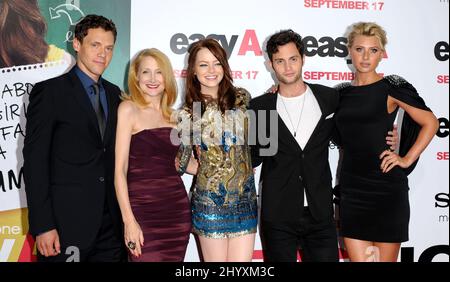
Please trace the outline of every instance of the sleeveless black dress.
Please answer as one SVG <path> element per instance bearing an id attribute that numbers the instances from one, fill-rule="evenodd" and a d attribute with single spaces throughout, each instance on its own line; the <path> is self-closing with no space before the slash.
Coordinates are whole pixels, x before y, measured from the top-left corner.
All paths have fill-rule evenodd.
<path id="1" fill-rule="evenodd" d="M 412 106 L 425 110 L 429 110 L 412 86 L 399 76 L 389 76 L 369 85 L 359 86 L 353 86 L 348 83 L 339 86 L 340 104 L 335 116 L 337 128 L 341 145 L 344 150 L 339 182 L 340 188 L 340 211 L 341 235 L 345 237 L 376 242 L 403 242 L 408 240 L 408 230 L 410 211 L 408 193 L 409 189 L 407 175 L 414 168 L 415 164 L 406 170 L 397 166 L 387 173 L 383 173 L 380 167 L 381 163 L 379 156 L 383 151 L 389 149 L 385 139 L 388 132 L 393 129 L 393 123 L 399 109 L 389 114 L 387 110 L 387 98 L 391 96 Z M 420 129 L 406 113 L 402 124 L 400 156 L 404 156 L 414 142 Z"/>

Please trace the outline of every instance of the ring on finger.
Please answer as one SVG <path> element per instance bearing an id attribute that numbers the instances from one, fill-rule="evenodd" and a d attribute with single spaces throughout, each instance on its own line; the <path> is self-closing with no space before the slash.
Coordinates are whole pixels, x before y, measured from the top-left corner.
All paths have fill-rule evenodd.
<path id="1" fill-rule="evenodd" d="M 135 250 L 136 246 L 136 243 L 132 241 L 128 241 L 127 246 L 130 250 Z"/>

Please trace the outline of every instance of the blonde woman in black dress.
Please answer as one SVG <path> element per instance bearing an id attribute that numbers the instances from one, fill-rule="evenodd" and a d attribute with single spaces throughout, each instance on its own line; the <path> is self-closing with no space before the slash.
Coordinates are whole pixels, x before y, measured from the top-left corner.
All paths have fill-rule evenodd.
<path id="1" fill-rule="evenodd" d="M 420 155 L 431 141 L 438 128 L 438 121 L 411 84 L 399 76 L 391 75 L 383 77 L 375 71 L 383 57 L 387 40 L 385 31 L 376 23 L 356 23 L 348 36 L 348 48 L 356 74 L 354 81 L 338 86 L 341 98 L 340 105 L 335 117 L 344 152 L 340 181 L 341 191 L 340 213 L 341 231 L 351 261 L 373 261 L 396 262 L 401 242 L 408 241 L 408 229 L 410 212 L 408 196 L 408 181 L 407 176 L 413 169 Z M 398 153 L 390 150 L 385 141 L 386 133 L 391 130 L 399 108 L 405 110 L 400 137 L 400 149 Z"/>

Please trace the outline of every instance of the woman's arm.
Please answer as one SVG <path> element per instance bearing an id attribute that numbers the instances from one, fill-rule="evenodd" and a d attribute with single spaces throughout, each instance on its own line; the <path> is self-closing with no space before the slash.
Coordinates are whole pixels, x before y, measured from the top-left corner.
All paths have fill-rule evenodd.
<path id="1" fill-rule="evenodd" d="M 196 175 L 198 171 L 199 163 L 197 159 L 192 155 L 191 156 L 186 166 L 185 167 L 184 173 L 190 174 L 191 175 Z M 175 159 L 175 167 L 178 172 L 180 172 L 180 156 L 177 156 Z"/>
<path id="2" fill-rule="evenodd" d="M 118 112 L 118 117 L 116 134 L 115 161 L 115 174 L 114 179 L 116 195 L 120 208 L 125 229 L 125 244 L 127 245 L 130 241 L 136 243 L 136 248 L 130 251 L 136 256 L 141 255 L 141 245 L 142 247 L 144 242 L 142 232 L 135 218 L 131 208 L 128 191 L 127 178 L 128 164 L 130 145 L 133 128 L 136 123 L 136 109 L 132 102 L 124 101 L 119 105 Z"/>
<path id="3" fill-rule="evenodd" d="M 388 101 L 395 104 L 405 110 L 414 121 L 421 126 L 419 134 L 414 144 L 405 156 L 401 157 L 395 153 L 387 151 L 383 152 L 379 157 L 383 160 L 381 166 L 382 172 L 387 172 L 397 165 L 403 168 L 407 168 L 416 161 L 431 141 L 439 127 L 438 120 L 432 112 L 416 108 L 390 96 Z"/>
<path id="4" fill-rule="evenodd" d="M 193 120 L 192 116 L 185 108 L 177 112 L 177 129 L 179 136 L 180 147 L 175 160 L 175 165 L 176 169 L 180 175 L 184 174 L 186 172 L 193 174 L 188 171 L 188 167 L 191 162 L 191 158 L 193 158 L 193 135 L 192 128 Z"/>

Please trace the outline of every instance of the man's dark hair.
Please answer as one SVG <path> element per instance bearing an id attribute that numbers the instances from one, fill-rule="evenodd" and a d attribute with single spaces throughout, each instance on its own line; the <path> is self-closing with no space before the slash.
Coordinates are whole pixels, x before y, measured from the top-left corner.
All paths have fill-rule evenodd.
<path id="1" fill-rule="evenodd" d="M 111 31 L 114 36 L 114 43 L 117 37 L 117 32 L 116 27 L 113 21 L 104 17 L 99 15 L 95 15 L 91 14 L 84 17 L 75 27 L 75 38 L 79 40 L 82 44 L 84 38 L 87 36 L 89 29 L 101 28 L 107 31 Z"/>
<path id="2" fill-rule="evenodd" d="M 283 30 L 279 32 L 272 35 L 267 42 L 266 51 L 268 54 L 270 61 L 272 61 L 273 54 L 278 52 L 278 47 L 281 46 L 285 45 L 291 42 L 293 42 L 296 46 L 301 56 L 305 55 L 304 54 L 304 45 L 302 41 L 302 37 L 297 33 L 290 29 L 288 30 Z"/>

